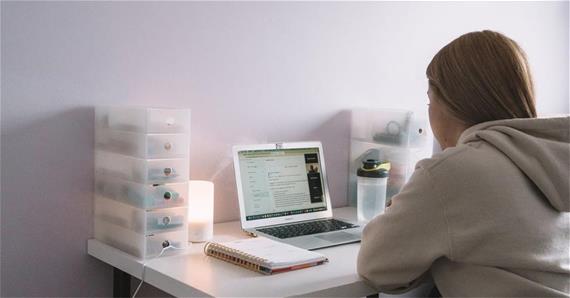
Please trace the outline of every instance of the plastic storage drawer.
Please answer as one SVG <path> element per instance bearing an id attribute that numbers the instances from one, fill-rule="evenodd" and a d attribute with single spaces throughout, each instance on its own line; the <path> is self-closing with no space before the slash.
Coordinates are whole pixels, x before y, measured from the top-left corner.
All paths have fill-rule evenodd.
<path id="1" fill-rule="evenodd" d="M 389 174 L 387 192 L 387 203 L 395 194 L 399 193 L 414 171 L 416 163 L 423 158 L 427 158 L 432 155 L 433 141 L 433 136 L 430 129 L 428 118 L 426 114 L 403 110 L 366 110 L 358 109 L 352 111 L 349 169 L 348 199 L 351 206 L 356 206 L 357 197 L 357 170 L 361 167 L 364 160 L 373 159 L 391 162 L 391 167 Z"/>
<path id="2" fill-rule="evenodd" d="M 178 182 L 184 182 L 189 180 L 189 164 L 188 159 L 184 158 L 174 159 L 141 159 L 119 154 L 103 151 L 95 150 L 95 173 L 101 175 L 109 175 L 115 177 L 145 184 L 156 184 Z"/>
<path id="3" fill-rule="evenodd" d="M 147 134 L 124 131 L 120 131 L 109 129 L 97 129 L 95 133 L 95 149 L 114 152 L 141 158 L 182 158 L 188 156 L 189 152 L 189 138 L 188 134 Z"/>
<path id="4" fill-rule="evenodd" d="M 116 201 L 104 198 L 99 196 L 95 196 L 94 205 L 94 214 L 95 218 L 109 222 L 134 231 L 134 232 L 147 235 L 173 230 L 185 227 L 187 223 L 187 208 L 183 207 L 179 208 L 172 208 L 153 210 L 146 210 L 138 208 Z"/>
<path id="5" fill-rule="evenodd" d="M 115 130 L 119 130 L 146 133 L 186 133 L 190 132 L 190 110 L 186 109 L 145 108 L 141 107 L 104 107 L 96 107 L 95 112 L 95 116 L 96 126 L 100 128 L 110 128 Z"/>
<path id="6" fill-rule="evenodd" d="M 120 179 L 105 177 L 100 175 L 96 175 L 95 180 L 95 194 L 125 203 L 138 208 L 147 209 L 169 208 L 187 206 L 188 190 L 188 182 L 174 183 L 153 185 L 155 184 L 142 184 Z"/>
<path id="7" fill-rule="evenodd" d="M 426 117 L 422 114 L 415 113 L 411 111 L 399 110 L 362 110 L 358 109 L 352 111 L 351 134 L 351 139 L 364 142 L 378 143 L 400 147 L 413 148 L 432 147 L 432 138 L 429 123 Z"/>
<path id="8" fill-rule="evenodd" d="M 158 256 L 163 248 L 171 246 L 182 249 L 187 248 L 188 238 L 187 229 L 181 229 L 169 232 L 153 234 L 154 235 L 145 235 L 134 232 L 134 231 L 96 218 L 94 221 L 94 235 L 95 239 L 119 249 L 125 252 L 140 258 L 148 258 Z M 171 252 L 167 252 L 169 255 Z"/>

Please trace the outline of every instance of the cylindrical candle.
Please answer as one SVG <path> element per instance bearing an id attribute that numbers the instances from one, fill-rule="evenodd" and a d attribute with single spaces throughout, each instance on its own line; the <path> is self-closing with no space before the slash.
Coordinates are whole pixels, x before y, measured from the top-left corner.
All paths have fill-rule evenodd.
<path id="1" fill-rule="evenodd" d="M 188 212 L 188 238 L 190 242 L 203 242 L 212 239 L 213 235 L 214 189 L 214 184 L 209 181 L 190 180 L 189 185 Z"/>

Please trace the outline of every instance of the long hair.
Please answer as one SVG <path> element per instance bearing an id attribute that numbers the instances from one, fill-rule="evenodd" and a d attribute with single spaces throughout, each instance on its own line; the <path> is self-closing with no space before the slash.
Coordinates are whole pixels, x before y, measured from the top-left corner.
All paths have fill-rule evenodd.
<path id="1" fill-rule="evenodd" d="M 494 120 L 517 118 L 536 118 L 536 113 L 533 82 L 525 53 L 516 42 L 500 33 L 486 30 L 484 31 L 467 33 L 459 37 L 441 49 L 434 57 L 427 68 L 426 73 L 432 90 L 454 116 L 468 125 Z"/>

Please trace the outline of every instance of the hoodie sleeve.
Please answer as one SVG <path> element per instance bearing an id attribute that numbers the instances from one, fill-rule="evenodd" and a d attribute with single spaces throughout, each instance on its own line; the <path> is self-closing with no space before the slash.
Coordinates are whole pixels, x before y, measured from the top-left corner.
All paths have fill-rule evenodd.
<path id="1" fill-rule="evenodd" d="M 441 196 L 436 191 L 431 178 L 427 170 L 420 167 L 414 173 L 410 180 L 399 194 L 393 197 L 392 204 L 384 214 L 376 217 L 365 226 L 357 263 L 357 271 L 365 281 L 378 290 L 386 292 L 404 292 L 413 288 L 420 283 L 433 262 L 440 257 L 445 256 L 451 258 L 451 244 L 448 235 L 446 218 Z"/>

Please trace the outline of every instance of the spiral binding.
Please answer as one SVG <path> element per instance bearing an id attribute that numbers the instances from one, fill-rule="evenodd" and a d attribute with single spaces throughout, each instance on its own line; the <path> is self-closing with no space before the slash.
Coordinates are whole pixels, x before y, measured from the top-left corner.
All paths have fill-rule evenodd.
<path id="1" fill-rule="evenodd" d="M 236 249 L 233 249 L 218 243 L 208 242 L 204 247 L 204 254 L 223 260 L 248 269 L 266 274 L 271 274 L 271 269 L 263 265 L 269 261 L 267 259 L 255 256 Z"/>

